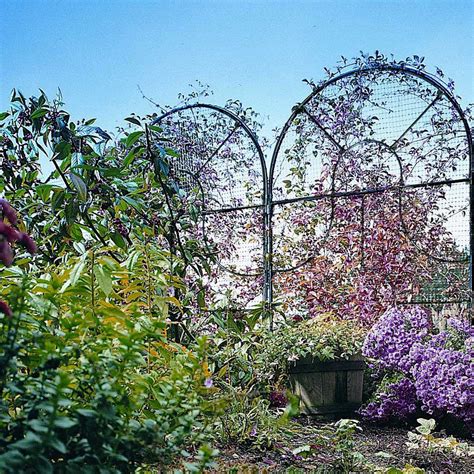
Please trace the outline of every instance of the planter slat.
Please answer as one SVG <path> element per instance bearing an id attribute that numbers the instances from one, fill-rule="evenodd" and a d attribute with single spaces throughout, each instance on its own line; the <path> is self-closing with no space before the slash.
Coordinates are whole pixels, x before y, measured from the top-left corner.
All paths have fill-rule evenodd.
<path id="1" fill-rule="evenodd" d="M 335 397 L 337 383 L 336 385 L 336 374 L 333 372 L 321 372 L 322 378 L 322 405 L 334 404 L 336 400 Z"/>
<path id="2" fill-rule="evenodd" d="M 351 413 L 361 405 L 362 401 L 363 377 L 365 365 L 363 360 L 333 361 L 311 363 L 311 359 L 304 359 L 291 366 L 289 372 L 290 384 L 294 393 L 300 398 L 300 408 L 303 413 L 308 414 L 323 415 L 327 414 L 336 415 L 344 415 Z"/>
<path id="3" fill-rule="evenodd" d="M 289 372 L 293 373 L 312 372 L 310 373 L 319 372 L 329 372 L 341 370 L 346 371 L 357 371 L 364 370 L 366 366 L 365 362 L 361 360 L 333 361 L 321 362 L 317 362 L 311 363 L 311 361 L 307 359 L 303 359 L 299 361 L 291 366 Z"/>
<path id="4" fill-rule="evenodd" d="M 347 372 L 347 401 L 349 402 L 362 403 L 363 383 L 363 373 L 350 371 L 351 372 Z"/>

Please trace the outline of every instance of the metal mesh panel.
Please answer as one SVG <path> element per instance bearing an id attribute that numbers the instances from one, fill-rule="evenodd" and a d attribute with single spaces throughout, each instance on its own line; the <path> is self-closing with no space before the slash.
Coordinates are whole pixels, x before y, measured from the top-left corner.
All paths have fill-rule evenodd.
<path id="1" fill-rule="evenodd" d="M 402 68 L 371 68 L 344 74 L 320 87 L 296 108 L 283 130 L 273 156 L 270 176 L 273 198 L 275 296 L 284 298 L 288 296 L 301 303 L 311 301 L 311 292 L 320 296 L 329 289 L 344 295 L 344 285 L 356 285 L 370 277 L 376 291 L 388 293 L 396 287 L 398 302 L 465 302 L 469 300 L 470 213 L 470 151 L 469 137 L 462 114 L 447 90 L 419 72 L 413 73 Z M 386 281 L 376 282 L 373 277 L 380 270 L 385 272 Z M 390 282 L 391 268 L 399 280 Z M 405 274 L 414 281 L 400 282 Z M 407 268 L 397 267 L 397 257 Z M 308 282 L 312 278 L 318 284 Z M 386 265 L 384 269 L 375 266 Z"/>
<path id="2" fill-rule="evenodd" d="M 205 216 L 205 233 L 208 244 L 213 247 L 218 257 L 220 264 L 229 271 L 243 275 L 263 274 L 262 243 L 262 238 L 264 231 L 263 210 L 261 206 L 257 208 L 222 212 L 208 212 Z"/>
<path id="3" fill-rule="evenodd" d="M 169 162 L 171 177 L 184 197 L 192 194 L 203 216 L 196 237 L 204 240 L 219 264 L 211 272 L 215 290 L 233 289 L 242 302 L 253 300 L 263 286 L 266 302 L 273 302 L 272 283 L 278 298 L 283 297 L 288 307 L 331 307 L 335 310 L 368 313 L 381 310 L 377 302 L 388 298 L 403 303 L 421 302 L 438 305 L 469 302 L 472 243 L 470 216 L 472 202 L 470 181 L 472 153 L 469 129 L 462 111 L 448 88 L 422 71 L 398 66 L 372 66 L 340 74 L 321 85 L 294 110 L 277 140 L 267 180 L 263 154 L 255 136 L 242 118 L 227 109 L 201 104 L 187 106 L 168 112 L 158 119 L 165 140 L 156 140 L 157 149 L 168 147 L 178 152 Z"/>
<path id="4" fill-rule="evenodd" d="M 179 183 L 181 188 L 186 189 L 192 185 L 192 179 L 198 180 L 204 191 L 205 200 L 204 205 L 206 210 L 256 205 L 261 205 L 264 197 L 263 174 L 258 150 L 237 117 L 230 117 L 217 110 L 204 107 L 193 107 L 178 110 L 158 121 L 163 130 L 162 134 L 166 141 L 158 144 L 177 150 L 177 155 L 170 160 L 171 175 Z"/>
<path id="5" fill-rule="evenodd" d="M 173 110 L 159 118 L 156 122 L 162 130 L 154 145 L 159 149 L 167 148 L 175 151 L 168 158 L 171 178 L 179 190 L 185 197 L 197 191 L 200 197 L 200 208 L 202 223 L 200 234 L 194 237 L 204 240 L 219 266 L 224 268 L 227 272 L 245 276 L 254 276 L 263 273 L 264 209 L 266 182 L 266 170 L 263 165 L 263 155 L 253 134 L 241 118 L 227 109 L 201 104 L 197 104 Z"/>

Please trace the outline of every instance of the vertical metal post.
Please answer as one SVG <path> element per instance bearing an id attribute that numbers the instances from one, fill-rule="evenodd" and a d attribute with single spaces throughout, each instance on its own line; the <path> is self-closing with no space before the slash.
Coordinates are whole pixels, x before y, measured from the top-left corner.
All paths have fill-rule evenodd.
<path id="1" fill-rule="evenodd" d="M 362 195 L 361 198 L 361 266 L 363 269 L 365 262 L 365 195 Z"/>
<path id="2" fill-rule="evenodd" d="M 471 323 L 474 322 L 473 306 L 474 290 L 474 276 L 473 272 L 474 264 L 473 260 L 474 256 L 474 154 L 472 151 L 474 147 L 474 140 L 470 140 L 470 147 L 469 174 L 470 181 L 469 184 L 469 215 L 470 223 L 469 228 L 470 236 L 469 259 L 469 292 Z"/>
<path id="3" fill-rule="evenodd" d="M 264 303 L 270 316 L 269 321 L 269 327 L 270 331 L 273 330 L 273 310 L 272 306 L 273 298 L 273 242 L 272 221 L 273 207 L 271 186 L 267 183 L 267 191 L 266 200 L 264 208 L 265 223 L 264 238 L 264 244 L 265 248 L 264 253 Z"/>

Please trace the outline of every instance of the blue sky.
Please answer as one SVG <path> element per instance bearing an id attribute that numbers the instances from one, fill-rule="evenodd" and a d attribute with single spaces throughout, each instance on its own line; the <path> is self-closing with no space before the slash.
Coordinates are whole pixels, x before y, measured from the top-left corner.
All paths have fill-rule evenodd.
<path id="1" fill-rule="evenodd" d="M 132 111 L 140 113 L 151 112 L 153 107 L 143 100 L 137 88 L 138 83 L 145 93 L 159 103 L 176 104 L 178 92 L 189 91 L 188 84 L 196 80 L 208 83 L 215 92 L 212 102 L 220 104 L 229 98 L 237 98 L 269 118 L 266 127 L 279 126 L 285 121 L 293 105 L 307 95 L 309 87 L 300 81 L 304 78 L 322 79 L 324 66 L 332 67 L 341 55 L 352 57 L 360 51 L 394 53 L 397 59 L 414 54 L 425 56 L 428 65 L 440 67 L 455 80 L 464 105 L 474 101 L 473 70 L 474 46 L 474 0 L 324 0 L 320 1 L 224 0 L 177 1 L 159 0 L 0 0 L 0 108 L 6 107 L 11 89 L 15 87 L 32 96 L 40 87 L 52 96 L 60 86 L 69 110 L 75 118 L 97 117 L 97 124 L 110 130 Z"/>

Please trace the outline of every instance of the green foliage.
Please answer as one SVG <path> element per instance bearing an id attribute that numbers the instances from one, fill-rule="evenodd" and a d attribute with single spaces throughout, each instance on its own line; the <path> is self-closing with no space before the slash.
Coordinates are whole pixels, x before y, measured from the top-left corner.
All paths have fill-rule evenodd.
<path id="1" fill-rule="evenodd" d="M 288 406 L 282 411 L 271 410 L 269 401 L 252 392 L 234 388 L 226 385 L 220 395 L 225 400 L 225 408 L 216 423 L 215 427 L 219 442 L 224 444 L 233 442 L 246 445 L 254 449 L 263 450 L 274 447 L 275 442 L 281 438 L 291 423 L 291 418 L 298 414 L 298 400 L 294 397 L 290 397 Z"/>
<path id="2" fill-rule="evenodd" d="M 86 472 L 128 472 L 144 461 L 162 466 L 174 461 L 177 455 L 191 456 L 185 449 L 202 446 L 203 459 L 208 459 L 204 442 L 208 438 L 205 414 L 208 410 L 204 381 L 207 376 L 205 340 L 189 350 L 168 341 L 166 320 L 170 304 L 178 304 L 168 293 L 172 279 L 162 270 L 166 265 L 166 256 L 162 251 L 138 245 L 119 263 L 108 256 L 107 249 L 87 252 L 47 271 L 38 277 L 26 276 L 18 266 L 3 270 L 5 284 L 1 288 L 2 293 L 8 295 L 14 317 L 3 316 L 0 322 L 0 354 L 2 358 L 0 424 L 0 464 L 2 472 L 18 472 L 19 468 L 39 472 L 74 472 L 85 467 Z"/>
<path id="3" fill-rule="evenodd" d="M 260 305 L 249 311 L 243 311 L 233 307 L 225 299 L 223 304 L 212 312 L 211 321 L 217 328 L 213 335 L 210 347 L 210 367 L 227 385 L 237 387 L 251 387 L 255 382 L 255 355 L 258 351 L 263 334 L 267 332 L 267 316 Z"/>
<path id="4" fill-rule="evenodd" d="M 304 357 L 310 357 L 316 360 L 323 361 L 344 359 L 349 359 L 360 354 L 364 338 L 364 332 L 355 322 L 332 319 L 330 315 L 299 322 L 295 322 L 269 333 L 265 334 L 260 343 L 261 349 L 255 359 L 258 370 L 259 379 L 264 380 L 277 379 L 285 374 L 288 364 Z"/>
<path id="5" fill-rule="evenodd" d="M 334 439 L 337 456 L 333 466 L 337 472 L 353 472 L 359 470 L 362 465 L 363 467 L 364 460 L 363 456 L 354 449 L 354 434 L 358 431 L 362 431 L 358 424 L 358 420 L 346 419 L 342 419 L 335 423 L 335 434 Z"/>
<path id="6" fill-rule="evenodd" d="M 418 418 L 417 421 L 419 424 L 414 431 L 408 432 L 408 439 L 407 446 L 409 450 L 425 449 L 430 453 L 452 453 L 458 456 L 474 456 L 474 448 L 467 443 L 458 441 L 457 439 L 452 436 L 446 437 L 438 437 L 433 434 L 436 426 L 436 423 L 434 419 L 428 419 Z"/>
<path id="7" fill-rule="evenodd" d="M 119 130 L 119 139 L 115 142 L 108 133 L 93 124 L 95 119 L 74 122 L 65 110 L 60 96 L 50 101 L 42 91 L 39 98 L 26 98 L 19 92 L 13 91 L 10 110 L 0 115 L 0 191 L 24 217 L 19 228 L 29 233 L 37 240 L 40 250 L 36 263 L 54 263 L 73 252 L 79 255 L 99 243 L 102 247 L 113 246 L 125 251 L 133 240 L 159 239 L 161 245 L 174 246 L 180 258 L 175 259 L 173 271 L 182 276 L 190 265 L 199 276 L 208 270 L 209 250 L 189 234 L 185 238 L 178 235 L 193 229 L 199 217 L 195 194 L 183 196 L 169 175 L 169 159 L 177 154 L 163 145 L 167 139 L 161 136 L 159 127 L 146 127 L 151 118 L 129 117 L 129 128 Z M 55 170 L 47 177 L 40 166 L 40 157 L 48 158 Z M 119 258 L 111 251 L 112 258 Z"/>

